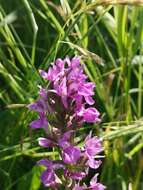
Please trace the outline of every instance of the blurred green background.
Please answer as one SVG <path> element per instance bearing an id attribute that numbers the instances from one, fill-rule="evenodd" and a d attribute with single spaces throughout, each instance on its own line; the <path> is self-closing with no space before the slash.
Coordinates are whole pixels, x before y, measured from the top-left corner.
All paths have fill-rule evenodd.
<path id="1" fill-rule="evenodd" d="M 48 152 L 44 149 L 38 148 L 37 138 L 42 132 L 33 131 L 29 129 L 28 124 L 35 116 L 27 110 L 26 105 L 35 100 L 38 96 L 38 89 L 37 85 L 43 85 L 44 81 L 39 77 L 38 68 L 47 69 L 50 63 L 59 57 L 64 58 L 67 54 L 71 57 L 75 55 L 81 55 L 86 72 L 90 80 L 96 83 L 95 96 L 96 102 L 96 106 L 101 113 L 102 122 L 98 125 L 87 125 L 82 128 L 80 135 L 93 129 L 93 133 L 103 137 L 104 141 L 105 155 L 102 166 L 99 170 L 100 176 L 100 181 L 107 186 L 107 190 L 143 190 L 143 118 L 143 54 L 143 7 L 136 4 L 132 5 L 105 5 L 99 6 L 100 1 L 94 0 L 7 0 L 0 0 L 0 131 L 0 190 L 42 190 L 46 189 L 40 184 L 39 177 L 41 169 L 36 165 L 36 161 L 40 159 L 45 155 L 51 157 L 55 156 L 55 152 Z"/>

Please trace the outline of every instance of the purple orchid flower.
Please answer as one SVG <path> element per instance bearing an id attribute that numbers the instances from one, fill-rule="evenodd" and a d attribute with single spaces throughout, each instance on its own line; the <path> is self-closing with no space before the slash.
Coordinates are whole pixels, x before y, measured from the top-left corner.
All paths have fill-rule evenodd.
<path id="1" fill-rule="evenodd" d="M 39 139 L 38 137 L 38 142 L 40 146 L 45 147 L 53 147 L 54 146 L 54 142 L 53 141 L 46 138 L 40 137 Z"/>
<path id="2" fill-rule="evenodd" d="M 39 119 L 35 120 L 30 123 L 30 127 L 33 128 L 44 128 L 47 132 L 48 126 L 48 122 L 46 118 L 44 117 L 46 116 L 41 115 Z"/>
<path id="3" fill-rule="evenodd" d="M 45 113 L 47 109 L 46 103 L 43 99 L 39 99 L 39 100 L 35 102 L 28 105 L 27 107 L 31 110 L 37 111 L 39 113 Z"/>
<path id="4" fill-rule="evenodd" d="M 65 132 L 61 138 L 59 139 L 58 144 L 62 149 L 64 149 L 70 146 L 70 145 L 69 141 L 73 132 L 72 130 Z"/>
<path id="5" fill-rule="evenodd" d="M 98 111 L 96 110 L 98 109 L 93 108 L 89 108 L 85 109 L 84 107 L 80 107 L 82 108 L 78 111 L 77 112 L 77 116 L 81 117 L 83 120 L 83 122 L 93 123 L 98 122 L 100 121 L 99 116 L 100 115 Z"/>
<path id="6" fill-rule="evenodd" d="M 68 148 L 63 149 L 62 156 L 63 162 L 67 164 L 76 164 L 79 159 L 81 155 L 81 152 L 79 148 L 77 147 L 75 147 L 71 145 L 67 147 Z"/>
<path id="7" fill-rule="evenodd" d="M 93 169 L 95 169 L 99 168 L 100 164 L 101 166 L 102 161 L 100 160 L 96 160 L 93 158 L 89 158 L 86 164 L 88 164 L 86 165 Z"/>
<path id="8" fill-rule="evenodd" d="M 103 151 L 102 143 L 100 142 L 102 142 L 100 138 L 96 137 L 91 137 L 91 134 L 87 136 L 85 140 L 85 143 L 84 148 L 86 156 L 89 158 L 93 157 L 97 154 Z"/>
<path id="9" fill-rule="evenodd" d="M 64 170 L 64 175 L 68 177 L 69 178 L 76 180 L 80 180 L 79 181 L 83 179 L 87 174 L 84 172 L 80 171 L 76 172 L 72 171 L 72 172 L 67 169 Z"/>
<path id="10" fill-rule="evenodd" d="M 88 187 L 92 190 L 102 190 L 106 189 L 106 187 L 100 183 L 97 183 L 97 178 L 98 174 L 97 174 L 91 179 L 90 183 L 90 187 Z"/>
<path id="11" fill-rule="evenodd" d="M 37 163 L 38 165 L 42 165 L 46 167 L 47 169 L 43 172 L 41 176 L 41 180 L 46 187 L 52 187 L 56 186 L 57 183 L 58 185 L 59 181 L 56 175 L 55 170 L 62 168 L 63 168 L 65 167 L 61 164 L 52 162 L 51 160 L 43 159 L 41 161 L 40 159 Z"/>
<path id="12" fill-rule="evenodd" d="M 41 176 L 41 180 L 46 187 L 53 186 L 56 184 L 56 177 L 53 166 L 53 162 L 49 160 L 45 159 L 43 159 L 39 161 L 38 160 L 37 164 L 45 166 L 47 169 L 43 172 Z"/>

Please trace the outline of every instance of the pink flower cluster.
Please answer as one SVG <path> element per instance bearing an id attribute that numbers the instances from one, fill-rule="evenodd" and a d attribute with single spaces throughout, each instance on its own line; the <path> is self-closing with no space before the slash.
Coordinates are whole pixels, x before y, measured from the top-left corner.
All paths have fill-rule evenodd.
<path id="1" fill-rule="evenodd" d="M 41 178 L 42 182 L 46 187 L 50 187 L 54 189 L 60 189 L 60 187 L 65 187 L 66 189 L 77 190 L 104 190 L 105 186 L 97 182 L 97 173 L 91 180 L 89 186 L 83 184 L 83 180 L 88 174 L 89 168 L 96 169 L 100 166 L 101 160 L 95 159 L 96 155 L 100 153 L 103 149 L 101 139 L 97 137 L 92 137 L 91 132 L 86 138 L 82 137 L 78 137 L 79 129 L 83 124 L 84 122 L 91 123 L 100 122 L 99 113 L 95 107 L 91 107 L 94 103 L 92 97 L 94 94 L 94 89 L 95 85 L 91 82 L 87 82 L 87 76 L 84 74 L 83 65 L 81 65 L 79 57 L 75 57 L 70 60 L 69 58 L 61 59 L 57 59 L 49 69 L 48 72 L 40 70 L 40 74 L 45 80 L 50 81 L 46 88 L 40 87 L 39 94 L 39 99 L 35 102 L 27 106 L 29 109 L 38 112 L 39 118 L 31 122 L 30 125 L 31 128 L 43 128 L 45 131 L 45 137 L 41 137 L 38 139 L 39 145 L 46 148 L 50 148 L 54 147 L 59 154 L 58 160 L 51 160 L 46 158 L 39 161 L 38 160 L 38 164 L 45 166 L 46 170 L 42 173 Z"/>

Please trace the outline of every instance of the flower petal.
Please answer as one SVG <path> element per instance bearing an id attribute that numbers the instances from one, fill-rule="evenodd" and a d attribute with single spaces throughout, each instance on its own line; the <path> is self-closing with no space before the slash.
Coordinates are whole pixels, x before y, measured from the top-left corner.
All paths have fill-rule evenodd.
<path id="1" fill-rule="evenodd" d="M 64 149 L 62 155 L 62 156 L 64 163 L 69 164 L 77 164 L 75 163 L 79 160 L 80 156 L 81 152 L 80 154 L 80 149 L 77 147 L 75 147 L 71 145 L 70 146 Z"/>
<path id="2" fill-rule="evenodd" d="M 45 147 L 49 147 L 53 146 L 53 142 L 50 140 L 46 138 L 40 137 L 39 139 L 38 137 L 38 142 L 40 146 Z"/>
<path id="3" fill-rule="evenodd" d="M 42 159 L 37 162 L 38 165 L 42 165 L 47 167 L 49 170 L 51 168 L 52 170 L 53 166 L 53 162 L 50 160 L 46 159 Z"/>
<path id="4" fill-rule="evenodd" d="M 101 165 L 102 161 L 100 160 L 95 160 L 91 158 L 87 161 L 87 165 L 91 168 L 96 169 Z"/>
<path id="5" fill-rule="evenodd" d="M 52 186 L 56 183 L 55 179 L 56 181 L 55 176 L 55 174 L 53 170 L 47 170 L 43 172 L 41 176 L 41 180 L 46 187 Z"/>

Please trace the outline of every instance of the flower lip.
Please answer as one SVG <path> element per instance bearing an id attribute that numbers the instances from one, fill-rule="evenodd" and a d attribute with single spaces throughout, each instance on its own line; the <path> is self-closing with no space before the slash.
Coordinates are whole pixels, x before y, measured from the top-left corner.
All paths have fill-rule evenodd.
<path id="1" fill-rule="evenodd" d="M 46 112 L 47 108 L 46 101 L 45 103 L 44 99 L 40 98 L 42 99 L 40 99 L 35 102 L 28 105 L 27 107 L 31 110 L 37 111 L 39 114 L 44 113 Z"/>
<path id="2" fill-rule="evenodd" d="M 84 122 L 92 123 L 99 122 L 100 121 L 99 116 L 100 115 L 96 108 L 91 107 L 86 109 L 84 107 L 83 105 L 79 110 L 76 111 L 77 116 L 81 117 L 81 119 L 82 117 Z"/>
<path id="3" fill-rule="evenodd" d="M 47 119 L 43 116 L 40 116 L 40 118 L 31 122 L 30 125 L 31 128 L 36 128 L 34 129 L 39 128 L 45 128 L 47 130 L 46 128 L 48 127 L 48 123 Z"/>
<path id="4" fill-rule="evenodd" d="M 96 160 L 92 158 L 90 158 L 87 162 L 86 164 L 88 164 L 86 165 L 93 169 L 95 169 L 99 168 L 100 164 L 101 166 L 102 161 L 100 160 Z"/>
<path id="5" fill-rule="evenodd" d="M 71 145 L 67 147 L 68 148 L 63 149 L 62 156 L 62 160 L 63 158 L 64 163 L 69 164 L 76 164 L 79 159 L 81 155 L 80 149 L 77 147 L 75 147 Z"/>
<path id="6" fill-rule="evenodd" d="M 87 157 L 91 158 L 89 157 L 93 157 L 97 154 L 103 151 L 102 143 L 101 138 L 95 137 L 91 137 L 91 135 L 88 135 L 85 140 L 85 144 L 84 149 L 85 153 L 87 156 Z"/>
<path id="7" fill-rule="evenodd" d="M 55 174 L 53 170 L 46 170 L 42 173 L 41 178 L 41 180 L 46 187 L 52 186 L 51 187 L 55 185 L 56 183 L 56 179 Z"/>
<path id="8" fill-rule="evenodd" d="M 102 190 L 106 189 L 106 187 L 100 183 L 97 183 L 97 178 L 98 174 L 97 174 L 91 179 L 90 184 L 90 188 L 93 190 Z"/>

